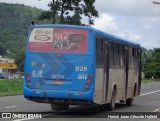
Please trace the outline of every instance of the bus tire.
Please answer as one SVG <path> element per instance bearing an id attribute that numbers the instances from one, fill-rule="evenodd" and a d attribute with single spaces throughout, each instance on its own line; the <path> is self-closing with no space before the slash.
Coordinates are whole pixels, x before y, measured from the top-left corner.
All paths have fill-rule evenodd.
<path id="1" fill-rule="evenodd" d="M 116 92 L 115 87 L 112 92 L 111 102 L 108 104 L 108 109 L 109 111 L 113 111 L 115 108 L 115 104 Z"/>
<path id="2" fill-rule="evenodd" d="M 134 92 L 133 96 L 135 97 L 137 94 L 137 84 L 135 84 L 134 88 Z"/>
<path id="3" fill-rule="evenodd" d="M 52 104 L 51 102 L 51 106 L 52 110 L 57 111 L 67 110 L 69 107 L 69 105 L 65 104 Z"/>
<path id="4" fill-rule="evenodd" d="M 132 97 L 127 99 L 126 100 L 126 105 L 128 106 L 132 106 L 133 104 L 133 98 L 134 96 L 135 98 L 136 94 L 136 89 L 137 87 L 135 83 L 133 95 L 133 97 Z"/>
<path id="5" fill-rule="evenodd" d="M 132 106 L 133 104 L 133 97 L 131 98 L 126 99 L 126 105 L 128 106 Z"/>

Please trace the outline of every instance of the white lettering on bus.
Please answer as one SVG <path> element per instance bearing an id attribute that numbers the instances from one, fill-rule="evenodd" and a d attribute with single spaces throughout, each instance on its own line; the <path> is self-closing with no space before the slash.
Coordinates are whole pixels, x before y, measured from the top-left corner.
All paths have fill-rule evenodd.
<path id="1" fill-rule="evenodd" d="M 81 71 L 82 72 L 83 71 L 87 71 L 87 66 L 76 66 L 75 69 L 75 71 Z"/>
<path id="2" fill-rule="evenodd" d="M 79 80 L 82 79 L 87 79 L 87 75 L 85 74 L 78 74 L 78 78 Z"/>

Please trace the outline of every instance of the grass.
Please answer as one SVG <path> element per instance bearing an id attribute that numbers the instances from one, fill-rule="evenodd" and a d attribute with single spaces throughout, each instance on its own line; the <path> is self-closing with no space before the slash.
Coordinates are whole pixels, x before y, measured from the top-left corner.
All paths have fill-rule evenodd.
<path id="1" fill-rule="evenodd" d="M 159 82 L 160 84 L 160 80 L 154 80 L 142 79 L 142 84 L 155 83 L 155 82 L 158 83 Z"/>
<path id="2" fill-rule="evenodd" d="M 15 95 L 22 94 L 23 90 L 23 79 L 4 79 L 0 80 L 0 96 L 4 96 Z"/>

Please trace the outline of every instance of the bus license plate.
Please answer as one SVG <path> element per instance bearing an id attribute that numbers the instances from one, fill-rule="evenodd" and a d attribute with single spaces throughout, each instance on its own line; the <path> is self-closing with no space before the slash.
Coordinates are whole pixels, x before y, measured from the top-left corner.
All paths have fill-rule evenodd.
<path id="1" fill-rule="evenodd" d="M 53 84 L 60 84 L 58 85 L 64 84 L 64 81 L 55 80 L 54 79 Z"/>

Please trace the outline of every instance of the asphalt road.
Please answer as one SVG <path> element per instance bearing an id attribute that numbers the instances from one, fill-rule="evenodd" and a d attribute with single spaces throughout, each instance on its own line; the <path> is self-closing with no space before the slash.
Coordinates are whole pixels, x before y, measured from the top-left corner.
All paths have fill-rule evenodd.
<path id="1" fill-rule="evenodd" d="M 60 112 L 56 112 L 51 110 L 50 104 L 42 104 L 29 101 L 23 98 L 23 95 L 20 95 L 16 96 L 12 96 L 0 97 L 0 112 L 19 112 L 17 113 L 26 112 L 45 112 L 47 113 L 42 115 L 43 118 L 41 119 L 16 119 L 18 118 L 12 119 L 0 119 L 0 120 L 17 121 L 29 120 L 31 121 L 48 120 L 46 121 L 53 120 L 53 118 L 56 118 L 56 121 L 63 121 L 65 120 L 69 121 L 73 120 L 69 118 L 73 118 L 77 120 L 78 121 L 84 120 L 88 121 L 101 120 L 106 120 L 106 118 L 103 118 L 107 116 L 105 115 L 112 113 L 110 112 L 109 112 L 104 109 L 97 107 L 79 107 L 71 106 L 69 110 Z M 115 115 L 117 115 L 117 112 L 123 115 L 127 114 L 123 112 L 132 112 L 134 115 L 134 112 L 138 112 L 138 114 L 142 114 L 139 112 L 159 112 L 158 115 L 160 115 L 160 83 L 152 83 L 150 84 L 143 84 L 141 90 L 141 94 L 140 96 L 135 98 L 134 101 L 134 105 L 130 107 L 129 107 L 124 104 L 116 104 Z M 150 121 L 155 120 L 159 121 L 159 119 L 152 118 L 150 119 L 146 119 Z M 107 119 L 112 121 L 118 119 L 114 118 L 112 119 Z M 135 118 L 131 120 L 138 120 Z M 141 120 L 147 120 L 143 118 L 142 118 Z M 125 120 L 123 118 L 118 120 Z M 114 112 L 110 115 L 113 116 Z M 125 121 L 126 120 L 128 121 L 128 117 Z M 102 119 L 97 119 L 100 118 Z"/>

